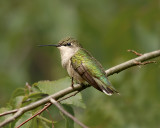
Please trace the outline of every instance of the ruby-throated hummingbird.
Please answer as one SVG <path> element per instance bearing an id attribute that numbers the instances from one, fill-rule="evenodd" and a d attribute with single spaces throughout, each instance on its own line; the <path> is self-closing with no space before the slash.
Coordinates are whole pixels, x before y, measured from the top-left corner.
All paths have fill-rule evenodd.
<path id="1" fill-rule="evenodd" d="M 57 45 L 38 45 L 41 46 L 53 46 L 57 47 L 60 51 L 61 57 L 62 66 L 67 69 L 67 71 L 69 75 L 72 79 L 72 88 L 73 86 L 73 81 L 74 79 L 77 83 L 86 85 L 87 84 L 91 85 L 98 90 L 108 95 L 112 95 L 114 93 L 119 93 L 115 89 L 111 84 L 108 79 L 105 73 L 105 71 L 99 62 L 86 50 L 78 43 L 78 41 L 73 38 L 69 37 L 67 37 L 59 42 Z"/>

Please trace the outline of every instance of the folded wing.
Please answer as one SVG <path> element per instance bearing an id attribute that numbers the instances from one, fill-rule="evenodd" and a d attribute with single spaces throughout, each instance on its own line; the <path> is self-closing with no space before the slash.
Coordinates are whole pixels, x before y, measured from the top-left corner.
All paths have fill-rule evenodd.
<path id="1" fill-rule="evenodd" d="M 86 50 L 82 49 L 83 50 L 79 50 L 74 56 L 72 56 L 71 60 L 71 64 L 76 72 L 86 81 L 91 85 L 98 90 L 103 92 L 108 95 L 112 95 L 114 93 L 118 93 L 111 84 L 107 78 L 104 70 L 98 61 L 89 54 Z"/>

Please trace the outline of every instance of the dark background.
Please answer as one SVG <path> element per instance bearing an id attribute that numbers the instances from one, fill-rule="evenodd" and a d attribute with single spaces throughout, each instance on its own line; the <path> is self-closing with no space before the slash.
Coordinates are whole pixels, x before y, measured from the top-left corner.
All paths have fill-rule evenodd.
<path id="1" fill-rule="evenodd" d="M 58 41 L 67 36 L 71 36 L 79 40 L 79 41 L 85 48 L 91 52 L 93 56 L 99 60 L 106 69 L 126 61 L 135 57 L 135 55 L 126 51 L 129 49 L 133 49 L 141 53 L 150 52 L 160 48 L 160 0 L 73 0 L 36 0 L 32 1 L 28 0 L 1 0 L 0 5 L 0 107 L 4 107 L 9 100 L 13 91 L 17 88 L 25 86 L 25 82 L 29 82 L 31 84 L 40 80 L 55 80 L 63 77 L 67 75 L 66 71 L 61 66 L 59 51 L 55 48 L 51 47 L 40 48 L 35 46 L 39 44 L 56 44 Z M 85 110 L 76 109 L 76 117 L 77 117 L 88 126 L 96 128 L 104 127 L 113 128 L 143 128 L 160 127 L 160 77 L 159 79 L 160 68 L 159 59 L 157 59 L 158 64 L 152 64 L 145 66 L 131 68 L 109 77 L 112 83 L 121 94 L 120 96 L 115 95 L 111 97 L 107 96 L 92 88 L 86 89 L 83 93 L 83 97 L 87 107 Z"/>

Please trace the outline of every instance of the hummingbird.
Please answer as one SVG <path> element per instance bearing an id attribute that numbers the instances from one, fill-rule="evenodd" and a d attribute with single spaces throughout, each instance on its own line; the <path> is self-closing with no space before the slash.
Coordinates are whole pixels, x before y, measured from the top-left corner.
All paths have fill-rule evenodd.
<path id="1" fill-rule="evenodd" d="M 71 83 L 72 88 L 74 83 L 73 81 L 77 81 L 75 82 L 81 84 L 86 85 L 90 85 L 97 89 L 98 90 L 108 95 L 111 95 L 115 93 L 119 94 L 119 92 L 113 87 L 111 83 L 108 79 L 104 69 L 100 63 L 85 49 L 82 47 L 76 39 L 69 37 L 66 38 L 60 41 L 59 42 L 57 45 L 53 44 L 47 45 L 38 45 L 41 46 L 54 46 L 58 48 L 60 52 L 61 57 L 61 61 L 62 67 L 66 69 L 68 73 L 72 80 L 72 85 Z"/>

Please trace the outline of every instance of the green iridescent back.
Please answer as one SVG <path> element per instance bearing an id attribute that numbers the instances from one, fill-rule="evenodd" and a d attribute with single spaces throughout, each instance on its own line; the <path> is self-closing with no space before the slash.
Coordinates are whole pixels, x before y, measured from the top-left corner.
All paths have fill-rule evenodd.
<path id="1" fill-rule="evenodd" d="M 82 48 L 76 52 L 74 56 L 72 56 L 71 60 L 73 64 L 74 62 L 74 66 L 78 67 L 82 64 L 84 65 L 86 69 L 93 77 L 97 78 L 106 85 L 111 85 L 111 84 L 107 78 L 105 72 L 105 71 L 102 67 L 100 63 L 94 58 L 93 57 L 89 52 Z"/>

